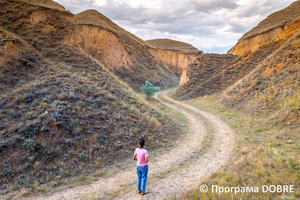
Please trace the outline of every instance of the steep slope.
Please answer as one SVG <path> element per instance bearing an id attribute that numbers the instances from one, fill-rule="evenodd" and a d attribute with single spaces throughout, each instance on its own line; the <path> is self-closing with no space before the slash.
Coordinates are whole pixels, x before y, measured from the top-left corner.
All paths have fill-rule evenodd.
<path id="1" fill-rule="evenodd" d="M 40 57 L 35 56 L 36 52 L 32 50 L 32 47 L 40 52 L 41 55 L 45 57 L 53 57 L 51 52 L 55 52 L 54 49 L 65 45 L 78 47 L 82 45 L 83 40 L 81 39 L 80 32 L 74 21 L 74 15 L 70 12 L 57 9 L 51 9 L 45 6 L 45 2 L 53 2 L 51 1 L 34 1 L 32 5 L 23 1 L 7 1 L 1 0 L 1 17 L 0 26 L 2 34 L 2 38 L 1 43 L 2 47 L 1 58 L 1 73 L 0 75 L 2 83 L 0 86 L 0 92 L 17 84 L 24 84 L 24 81 L 28 81 L 34 79 L 34 75 L 36 72 L 36 67 L 41 66 Z M 42 2 L 40 7 L 38 6 L 39 2 Z M 55 2 L 49 6 L 56 5 Z M 64 7 L 57 7 L 62 9 Z"/>
<path id="2" fill-rule="evenodd" d="M 39 185 L 54 180 L 59 182 L 74 175 L 82 175 L 93 172 L 121 159 L 127 158 L 132 149 L 136 146 L 136 138 L 146 137 L 148 147 L 159 147 L 167 144 L 168 140 L 175 137 L 180 128 L 172 120 L 151 108 L 126 85 L 121 82 L 104 67 L 83 52 L 80 48 L 83 44 L 79 29 L 75 22 L 73 14 L 64 10 L 52 9 L 44 5 L 38 5 L 36 0 L 32 5 L 30 2 L 1 0 L 0 25 L 0 68 L 1 72 L 0 83 L 0 175 L 1 195 L 8 191 L 21 189 L 23 193 L 26 189 L 39 190 Z"/>
<path id="3" fill-rule="evenodd" d="M 218 54 L 205 54 L 200 56 L 191 64 L 185 69 L 182 76 L 181 75 L 180 88 L 176 91 L 176 96 L 180 97 L 180 99 L 187 99 L 192 98 L 206 94 L 211 94 L 217 91 L 222 90 L 223 85 L 222 82 L 223 77 L 222 70 L 227 66 L 231 64 L 237 57 L 237 56 L 222 54 L 224 55 Z"/>
<path id="4" fill-rule="evenodd" d="M 242 109 L 250 113 L 268 117 L 276 123 L 282 123 L 291 127 L 299 125 L 300 119 L 300 91 L 299 87 L 300 79 L 300 26 L 297 32 L 296 30 L 293 35 L 284 39 L 280 48 L 268 57 L 253 71 L 226 91 L 226 96 L 224 96 L 223 103 L 230 107 L 244 108 Z"/>
<path id="5" fill-rule="evenodd" d="M 292 3 L 291 5 L 284 9 L 269 15 L 266 19 L 261 22 L 255 27 L 245 34 L 232 49 L 227 52 L 237 55 L 241 55 L 249 51 L 254 51 L 262 45 L 267 43 L 279 37 L 283 33 L 287 36 L 286 34 L 290 34 L 291 30 L 297 28 L 289 26 L 293 23 L 299 27 L 300 7 L 300 2 L 299 0 Z M 295 21 L 299 21 L 296 24 Z"/>
<path id="6" fill-rule="evenodd" d="M 209 95 L 223 90 L 230 86 L 250 72 L 263 61 L 266 57 L 274 52 L 280 45 L 280 41 L 274 41 L 274 42 L 261 46 L 259 49 L 252 53 L 245 54 L 242 56 L 238 56 L 230 54 L 205 54 L 196 58 L 194 63 L 190 65 L 183 71 L 183 75 L 181 76 L 180 85 L 179 89 L 176 92 L 176 96 L 180 99 L 187 99 L 194 98 L 200 96 Z"/>
<path id="7" fill-rule="evenodd" d="M 181 42 L 168 39 L 153 39 L 155 40 L 151 40 L 145 41 L 148 43 L 155 47 L 156 47 L 156 49 L 150 48 L 149 50 L 152 55 L 158 60 L 161 59 L 163 63 L 167 65 L 171 71 L 173 71 L 176 75 L 181 76 L 183 69 L 184 69 L 191 63 L 192 63 L 196 56 L 200 54 L 200 56 L 203 52 L 198 50 L 198 49 L 189 44 Z"/>
<path id="8" fill-rule="evenodd" d="M 121 79 L 125 81 L 136 90 L 139 91 L 142 84 L 147 80 L 151 81 L 155 85 L 163 87 L 168 87 L 177 85 L 179 81 L 175 74 L 159 60 L 155 60 L 148 50 L 152 46 L 118 26 L 102 14 L 95 10 L 87 10 L 75 16 L 76 21 L 82 33 L 84 41 L 83 49 L 90 55 L 102 63 L 111 68 L 114 73 L 118 75 Z"/>

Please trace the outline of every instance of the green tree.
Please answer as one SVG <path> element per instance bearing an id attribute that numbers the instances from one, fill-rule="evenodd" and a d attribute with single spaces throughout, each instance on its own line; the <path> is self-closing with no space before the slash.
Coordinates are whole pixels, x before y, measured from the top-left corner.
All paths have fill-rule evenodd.
<path id="1" fill-rule="evenodd" d="M 152 96 L 153 96 L 155 92 L 159 92 L 160 91 L 160 87 L 154 87 L 152 83 L 149 81 L 145 81 L 145 85 L 141 85 L 143 86 L 141 88 L 146 95 L 148 99 Z"/>

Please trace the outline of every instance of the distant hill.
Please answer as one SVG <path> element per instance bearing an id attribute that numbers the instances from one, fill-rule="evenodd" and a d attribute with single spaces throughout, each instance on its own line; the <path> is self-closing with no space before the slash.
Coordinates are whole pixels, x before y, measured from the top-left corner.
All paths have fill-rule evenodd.
<path id="1" fill-rule="evenodd" d="M 177 50 L 182 52 L 183 53 L 195 53 L 195 54 L 199 52 L 199 50 L 190 44 L 182 42 L 169 39 L 154 39 L 152 40 L 147 40 L 146 42 L 157 48 L 167 50 Z"/>
<path id="2" fill-rule="evenodd" d="M 125 81 L 136 90 L 139 91 L 142 84 L 147 80 L 151 81 L 155 85 L 163 88 L 178 85 L 180 79 L 159 59 L 154 59 L 148 50 L 150 48 L 154 48 L 151 45 L 120 27 L 102 14 L 95 10 L 88 10 L 75 15 L 76 22 L 80 28 L 84 41 L 83 49 L 90 55 L 102 63 L 111 68 L 114 73 L 118 75 L 121 79 Z"/>
<path id="3" fill-rule="evenodd" d="M 203 52 L 198 50 L 198 49 L 189 44 L 183 42 L 171 40 L 169 39 L 153 39 L 155 40 L 151 40 L 145 41 L 156 48 L 154 51 L 153 48 L 149 48 L 149 50 L 154 57 L 158 60 L 161 59 L 163 63 L 167 65 L 176 75 L 181 76 L 183 71 L 189 64 L 193 62 L 196 56 L 199 55 L 203 54 Z"/>

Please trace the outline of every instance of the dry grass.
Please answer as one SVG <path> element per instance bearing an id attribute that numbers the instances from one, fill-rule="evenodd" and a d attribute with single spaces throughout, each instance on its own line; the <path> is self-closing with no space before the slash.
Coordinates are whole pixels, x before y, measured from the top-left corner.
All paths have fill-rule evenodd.
<path id="1" fill-rule="evenodd" d="M 300 52 L 297 48 L 300 44 L 300 32 L 296 31 L 293 36 L 287 38 L 281 42 L 281 46 L 271 54 L 258 66 L 250 73 L 230 87 L 224 92 L 224 97 L 223 102 L 226 106 L 238 108 L 250 114 L 257 115 L 269 118 L 275 124 L 283 126 L 298 127 L 300 118 L 298 110 L 299 106 L 299 89 L 298 84 L 300 80 L 299 78 L 300 68 L 299 63 L 298 65 Z"/>
<path id="2" fill-rule="evenodd" d="M 57 10 L 64 11 L 65 11 L 65 8 L 59 4 L 52 0 L 18 0 L 19 2 L 23 2 L 33 5 L 37 6 L 44 7 Z M 7 0 L 0 0 L 0 2 L 7 2 Z"/>
<path id="3" fill-rule="evenodd" d="M 182 52 L 183 53 L 195 53 L 193 54 L 199 53 L 199 50 L 190 44 L 182 42 L 169 39 L 155 39 L 153 40 L 147 40 L 146 42 L 159 49 L 172 50 L 177 50 Z"/>
<path id="4" fill-rule="evenodd" d="M 277 199 L 285 197 L 288 199 L 299 199 L 300 195 L 300 173 L 299 175 L 300 165 L 299 159 L 300 151 L 300 138 L 299 133 L 300 129 L 279 128 L 275 126 L 266 118 L 253 117 L 246 115 L 239 111 L 229 109 L 220 104 L 217 95 L 212 96 L 208 96 L 187 101 L 186 102 L 203 110 L 217 115 L 230 125 L 237 134 L 237 140 L 234 152 L 234 157 L 222 171 L 213 174 L 203 182 L 198 185 L 207 184 L 210 189 L 207 193 L 202 193 L 198 190 L 200 189 L 189 191 L 181 198 L 188 199 Z M 260 188 L 260 193 L 239 193 L 235 195 L 234 193 L 223 193 L 219 195 L 211 192 L 211 185 L 217 185 L 220 187 L 262 187 L 262 185 L 294 185 L 295 193 L 288 194 L 276 193 L 262 193 Z"/>

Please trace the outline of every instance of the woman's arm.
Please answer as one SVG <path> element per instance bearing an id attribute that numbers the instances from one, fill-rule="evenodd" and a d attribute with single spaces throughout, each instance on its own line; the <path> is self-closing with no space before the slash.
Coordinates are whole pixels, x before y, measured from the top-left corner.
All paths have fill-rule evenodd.
<path id="1" fill-rule="evenodd" d="M 137 155 L 134 155 L 133 158 L 133 160 L 137 160 Z"/>
<path id="2" fill-rule="evenodd" d="M 145 156 L 145 162 L 148 163 L 148 157 Z"/>

